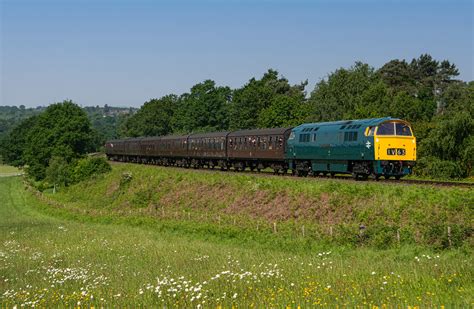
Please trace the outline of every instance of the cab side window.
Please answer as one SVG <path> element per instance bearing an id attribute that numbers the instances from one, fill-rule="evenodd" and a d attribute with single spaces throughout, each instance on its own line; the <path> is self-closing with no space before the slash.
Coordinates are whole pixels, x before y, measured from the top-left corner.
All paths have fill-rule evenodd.
<path id="1" fill-rule="evenodd" d="M 375 131 L 375 127 L 369 127 L 366 132 L 366 136 L 373 136 Z"/>

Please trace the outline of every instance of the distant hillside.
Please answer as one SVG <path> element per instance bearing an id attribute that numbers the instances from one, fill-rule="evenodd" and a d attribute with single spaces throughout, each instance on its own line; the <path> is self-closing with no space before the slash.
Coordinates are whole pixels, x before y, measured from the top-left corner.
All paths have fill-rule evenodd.
<path id="1" fill-rule="evenodd" d="M 137 108 L 116 107 L 108 106 L 106 103 L 103 107 L 99 106 L 89 106 L 83 107 L 84 110 L 88 115 L 93 127 L 98 131 L 101 140 L 104 140 L 118 137 L 119 128 L 122 122 L 137 111 Z M 22 120 L 42 112 L 46 109 L 46 106 L 40 106 L 32 108 L 27 108 L 23 105 L 18 106 L 0 106 L 0 139 L 1 139 Z"/>

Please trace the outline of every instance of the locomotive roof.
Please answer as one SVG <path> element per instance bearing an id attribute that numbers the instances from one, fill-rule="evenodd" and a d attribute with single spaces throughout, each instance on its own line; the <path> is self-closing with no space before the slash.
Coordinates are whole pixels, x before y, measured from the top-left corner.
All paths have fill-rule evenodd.
<path id="1" fill-rule="evenodd" d="M 383 122 L 391 120 L 402 120 L 398 118 L 386 117 L 381 118 L 371 118 L 367 119 L 349 120 L 345 120 L 328 122 L 310 123 L 306 123 L 298 126 L 293 129 L 298 130 L 310 127 L 324 127 L 329 130 L 333 127 L 337 127 L 338 129 L 342 126 L 347 125 L 359 125 L 364 128 L 368 126 L 376 126 Z"/>
<path id="2" fill-rule="evenodd" d="M 285 128 L 279 128 L 261 129 L 241 130 L 232 132 L 227 136 L 231 137 L 245 136 L 264 135 L 278 135 L 283 134 L 287 131 L 292 129 L 292 127 L 289 127 Z"/>

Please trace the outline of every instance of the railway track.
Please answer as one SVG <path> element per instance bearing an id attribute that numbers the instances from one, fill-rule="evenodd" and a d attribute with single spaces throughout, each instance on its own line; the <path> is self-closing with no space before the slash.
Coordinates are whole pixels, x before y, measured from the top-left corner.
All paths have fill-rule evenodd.
<path id="1" fill-rule="evenodd" d="M 191 170 L 198 170 L 203 172 L 218 173 L 233 173 L 233 172 L 242 174 L 253 175 L 264 177 L 280 177 L 295 179 L 303 179 L 326 180 L 338 180 L 350 182 L 364 183 L 365 182 L 372 182 L 388 184 L 394 184 L 411 185 L 415 184 L 422 185 L 428 185 L 442 187 L 453 187 L 474 188 L 474 182 L 465 182 L 443 181 L 430 180 L 410 179 L 402 179 L 398 180 L 392 179 L 377 179 L 369 178 L 365 180 L 357 180 L 348 175 L 322 176 L 314 176 L 310 175 L 306 177 L 297 177 L 288 173 L 285 175 L 279 174 L 278 176 L 271 171 L 263 171 L 259 172 L 247 170 L 243 171 L 228 170 L 224 171 L 218 169 L 200 168 Z M 145 165 L 143 164 L 128 162 L 108 161 L 112 164 L 134 164 Z M 172 168 L 184 170 L 189 170 L 190 168 L 179 167 L 175 166 L 167 166 L 167 168 Z M 150 164 L 148 166 L 157 167 L 160 165 L 154 165 Z"/>

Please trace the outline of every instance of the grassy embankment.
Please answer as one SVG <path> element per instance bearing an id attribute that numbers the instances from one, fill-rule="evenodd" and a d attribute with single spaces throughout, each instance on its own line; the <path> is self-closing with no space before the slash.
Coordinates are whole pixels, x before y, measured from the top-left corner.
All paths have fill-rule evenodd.
<path id="1" fill-rule="evenodd" d="M 352 209 L 370 209 L 371 204 L 395 198 L 405 202 L 404 185 L 395 187 L 377 184 L 348 184 L 267 178 L 241 175 L 150 168 L 142 166 L 121 165 L 115 167 L 112 173 L 93 181 L 77 185 L 59 194 L 43 196 L 40 200 L 25 189 L 19 178 L 0 178 L 0 225 L 2 230 L 0 252 L 0 301 L 6 305 L 35 303 L 45 305 L 63 304 L 87 306 L 140 304 L 176 305 L 180 307 L 210 307 L 238 305 L 242 307 L 255 306 L 273 307 L 323 304 L 374 305 L 393 304 L 426 306 L 473 305 L 473 271 L 471 246 L 466 241 L 458 243 L 463 247 L 436 251 L 437 242 L 433 244 L 419 240 L 424 246 L 402 243 L 385 250 L 370 248 L 371 242 L 344 242 L 350 246 L 357 244 L 364 247 L 353 249 L 330 244 L 338 238 L 338 217 L 328 209 L 321 218 L 333 217 L 333 240 L 315 235 L 309 224 L 316 212 L 302 208 L 301 217 L 295 216 L 293 207 L 289 217 L 277 204 L 289 206 L 302 195 L 323 199 L 318 209 L 344 195 L 353 204 Z M 427 216 L 434 217 L 426 210 L 441 200 L 446 203 L 435 213 L 442 212 L 453 231 L 456 223 L 465 224 L 473 217 L 462 219 L 452 215 L 471 215 L 472 208 L 456 203 L 472 201 L 472 191 L 410 187 L 414 194 L 421 194 L 424 198 L 416 203 Z M 279 195 L 267 197 L 259 190 L 274 192 L 297 190 L 285 200 Z M 303 221 L 307 225 L 306 235 L 292 236 L 293 228 L 300 227 Z M 362 211 L 352 211 L 345 221 L 351 224 Z M 374 193 L 363 204 L 360 200 L 366 191 Z M 220 201 L 212 202 L 208 194 L 221 196 Z M 376 219 L 366 220 L 367 233 Z M 122 177 L 123 172 L 132 172 L 131 180 Z M 414 219 L 400 220 L 409 227 Z M 367 218 L 385 214 L 376 213 L 366 213 Z M 271 223 L 278 221 L 276 234 Z M 261 213 L 255 211 L 258 205 L 263 208 Z M 220 225 L 214 216 L 220 213 Z M 270 207 L 278 208 L 272 214 Z M 348 215 L 346 210 L 338 216 Z M 257 232 L 255 223 L 261 224 Z"/>
<path id="2" fill-rule="evenodd" d="M 186 234 L 200 235 L 206 238 L 213 237 L 223 240 L 266 243 L 270 247 L 276 246 L 291 249 L 307 249 L 317 244 L 326 243 L 353 246 L 368 246 L 380 248 L 396 247 L 405 244 L 418 244 L 438 248 L 456 247 L 472 245 L 472 219 L 474 200 L 474 190 L 467 188 L 446 188 L 367 182 L 348 182 L 326 179 L 298 179 L 287 177 L 280 178 L 208 171 L 201 171 L 123 164 L 114 166 L 113 172 L 105 177 L 76 185 L 54 196 L 50 194 L 47 198 L 56 204 L 78 215 L 86 214 L 95 218 L 107 218 L 112 221 L 126 221 L 141 225 L 148 225 Z"/>
<path id="3" fill-rule="evenodd" d="M 17 168 L 12 166 L 4 165 L 0 164 L 0 177 L 6 177 L 19 174 L 22 172 Z"/>

